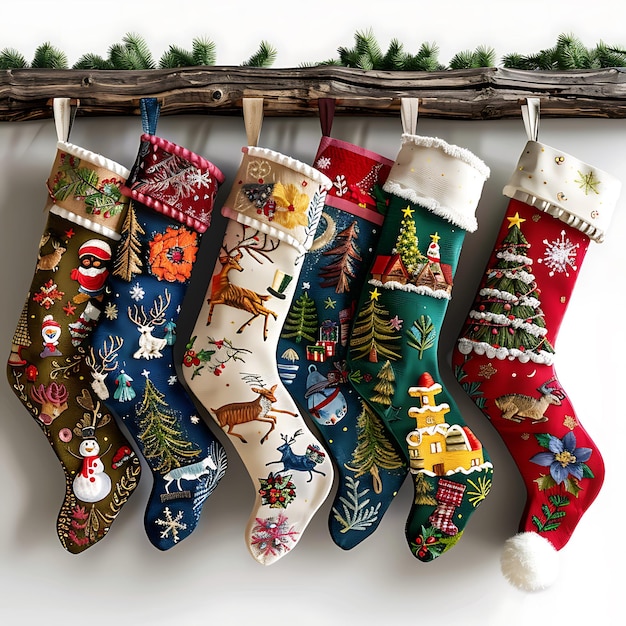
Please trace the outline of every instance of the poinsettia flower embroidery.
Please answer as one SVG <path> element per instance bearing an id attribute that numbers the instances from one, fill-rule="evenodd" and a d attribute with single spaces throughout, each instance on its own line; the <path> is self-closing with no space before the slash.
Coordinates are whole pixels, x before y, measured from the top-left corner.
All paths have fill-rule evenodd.
<path id="1" fill-rule="evenodd" d="M 584 463 L 591 457 L 592 449 L 584 447 L 576 448 L 576 437 L 572 432 L 568 432 L 562 439 L 551 435 L 547 435 L 548 438 L 544 447 L 548 447 L 548 451 L 539 453 L 533 456 L 530 461 L 539 465 L 550 468 L 550 475 L 558 485 L 564 482 L 571 476 L 578 480 L 582 479 L 585 472 L 585 467 Z"/>
<path id="2" fill-rule="evenodd" d="M 171 282 L 184 282 L 190 278 L 198 249 L 196 233 L 185 228 L 167 227 L 165 233 L 156 233 L 149 243 L 149 261 L 151 273 L 159 279 Z"/>

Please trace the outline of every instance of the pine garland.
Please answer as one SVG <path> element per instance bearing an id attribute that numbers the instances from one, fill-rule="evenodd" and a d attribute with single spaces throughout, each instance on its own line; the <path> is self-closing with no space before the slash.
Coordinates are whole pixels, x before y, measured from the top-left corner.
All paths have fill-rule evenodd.
<path id="1" fill-rule="evenodd" d="M 80 69 L 143 70 L 216 65 L 216 44 L 207 38 L 193 38 L 191 51 L 172 44 L 156 63 L 145 40 L 137 33 L 127 33 L 120 42 L 110 45 L 107 58 L 87 52 L 70 68 L 66 54 L 48 41 L 38 47 L 30 64 L 18 50 L 11 48 L 0 49 L 0 69 L 48 68 L 53 69 Z M 302 63 L 301 66 L 333 65 L 366 70 L 395 71 L 442 71 L 496 66 L 497 53 L 493 47 L 479 46 L 474 50 L 466 50 L 456 53 L 447 66 L 439 62 L 439 47 L 433 42 L 422 43 L 416 53 L 407 52 L 401 42 L 394 38 L 384 52 L 371 30 L 355 33 L 355 41 L 352 47 L 338 47 L 338 57 L 315 63 Z M 608 45 L 602 41 L 589 49 L 574 34 L 560 34 L 554 46 L 529 55 L 510 53 L 501 58 L 502 67 L 523 70 L 555 70 L 594 69 L 626 66 L 626 48 Z M 277 50 L 266 41 L 261 41 L 258 50 L 240 65 L 254 67 L 271 67 L 276 60 Z"/>

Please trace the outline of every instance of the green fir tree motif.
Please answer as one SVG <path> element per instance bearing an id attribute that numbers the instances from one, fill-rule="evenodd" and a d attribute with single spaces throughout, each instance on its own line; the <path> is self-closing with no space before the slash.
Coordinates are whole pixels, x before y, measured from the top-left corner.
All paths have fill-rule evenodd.
<path id="1" fill-rule="evenodd" d="M 400 225 L 400 230 L 396 242 L 394 250 L 400 257 L 407 271 L 411 275 L 416 274 L 420 266 L 424 264 L 427 259 L 419 250 L 419 243 L 416 231 L 416 226 L 412 216 L 414 211 L 408 205 L 403 211 L 404 216 Z"/>
<path id="2" fill-rule="evenodd" d="M 422 315 L 418 319 L 413 321 L 411 328 L 407 332 L 408 340 L 407 345 L 418 351 L 418 358 L 421 360 L 425 351 L 434 346 L 437 335 L 436 329 L 429 315 Z"/>
<path id="3" fill-rule="evenodd" d="M 350 348 L 352 359 L 366 359 L 373 363 L 378 362 L 378 357 L 382 356 L 390 360 L 397 360 L 401 358 L 400 349 L 401 336 L 395 331 L 389 320 L 390 313 L 384 306 L 378 303 L 378 298 L 380 294 L 376 288 L 370 293 L 371 298 L 360 311 L 355 321 L 350 341 Z"/>
<path id="4" fill-rule="evenodd" d="M 394 381 L 395 383 L 395 375 L 390 361 L 388 359 L 380 369 L 377 375 L 378 382 L 376 384 L 373 389 L 376 393 L 370 397 L 370 401 L 386 406 L 391 406 L 393 397 L 395 392 Z"/>
<path id="5" fill-rule="evenodd" d="M 481 292 L 482 296 L 470 313 L 472 320 L 464 334 L 464 338 L 479 343 L 484 343 L 513 351 L 512 356 L 519 352 L 540 352 L 555 353 L 547 338 L 544 314 L 540 306 L 540 296 L 532 270 L 532 260 L 528 256 L 531 245 L 525 237 L 521 229 L 521 224 L 524 220 L 517 214 L 513 217 L 508 217 L 509 225 L 507 233 L 503 240 L 497 245 L 495 257 L 498 261 L 486 270 L 487 279 Z"/>
<path id="6" fill-rule="evenodd" d="M 281 338 L 286 339 L 295 339 L 295 343 L 299 343 L 304 339 L 310 342 L 315 342 L 319 321 L 316 305 L 314 300 L 305 292 L 296 299 L 290 309 L 281 333 Z"/>
<path id="7" fill-rule="evenodd" d="M 375 493 L 382 493 L 382 482 L 380 477 L 379 468 L 390 471 L 401 468 L 403 463 L 395 448 L 389 440 L 383 423 L 377 415 L 362 401 L 362 410 L 357 419 L 357 435 L 358 443 L 352 454 L 350 465 L 346 465 L 347 469 L 355 472 L 355 478 L 371 473 Z"/>
<path id="8" fill-rule="evenodd" d="M 189 459 L 197 458 L 201 451 L 194 448 L 192 442 L 185 440 L 176 414 L 170 409 L 164 400 L 164 396 L 147 377 L 142 401 L 138 407 L 136 413 L 140 430 L 139 438 L 143 446 L 143 455 L 155 470 L 164 474 L 177 467 Z"/>

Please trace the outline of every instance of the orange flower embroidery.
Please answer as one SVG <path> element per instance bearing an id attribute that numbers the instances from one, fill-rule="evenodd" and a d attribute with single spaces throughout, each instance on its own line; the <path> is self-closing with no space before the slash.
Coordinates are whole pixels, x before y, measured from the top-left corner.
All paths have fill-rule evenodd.
<path id="1" fill-rule="evenodd" d="M 181 226 L 180 228 L 167 227 L 165 233 L 157 233 L 149 243 L 149 261 L 151 272 L 160 280 L 165 280 L 169 282 L 184 282 L 190 278 L 198 249 L 196 233 Z"/>

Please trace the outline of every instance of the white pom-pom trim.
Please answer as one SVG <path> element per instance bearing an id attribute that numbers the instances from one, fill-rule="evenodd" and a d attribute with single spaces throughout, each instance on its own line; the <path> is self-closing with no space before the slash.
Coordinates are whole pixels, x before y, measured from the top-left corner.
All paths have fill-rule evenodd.
<path id="1" fill-rule="evenodd" d="M 558 552 L 548 540 L 534 532 L 524 532 L 516 535 L 507 540 L 501 555 L 501 569 L 504 576 L 513 586 L 525 591 L 539 591 L 550 587 L 555 581 L 559 574 L 559 563 Z"/>

